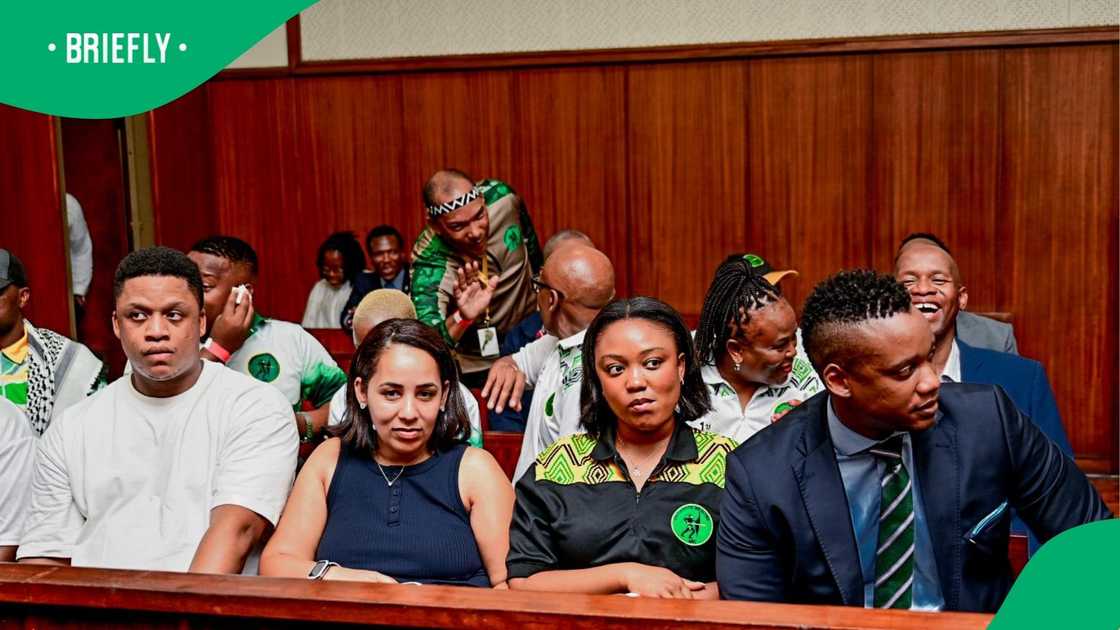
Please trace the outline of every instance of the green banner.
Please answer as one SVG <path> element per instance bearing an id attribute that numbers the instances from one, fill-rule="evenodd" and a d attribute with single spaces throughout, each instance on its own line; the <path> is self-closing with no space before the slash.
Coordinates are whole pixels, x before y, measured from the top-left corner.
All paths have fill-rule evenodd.
<path id="1" fill-rule="evenodd" d="M 1013 586 L 1007 598 L 990 625 L 988 630 L 1054 629 L 1075 628 L 1079 630 L 1115 630 L 1120 627 L 1120 581 L 1116 577 L 1120 563 L 1120 520 L 1111 519 L 1080 526 L 1065 532 L 1043 545 L 1029 562 Z"/>
<path id="2" fill-rule="evenodd" d="M 309 0 L 216 1 L 116 0 L 106 2 L 45 0 L 33 2 L 11 2 L 5 11 L 0 49 L 5 70 L 0 86 L 0 102 L 36 112 L 76 118 L 106 118 L 132 115 L 164 105 L 206 81 L 292 16 L 313 3 Z"/>

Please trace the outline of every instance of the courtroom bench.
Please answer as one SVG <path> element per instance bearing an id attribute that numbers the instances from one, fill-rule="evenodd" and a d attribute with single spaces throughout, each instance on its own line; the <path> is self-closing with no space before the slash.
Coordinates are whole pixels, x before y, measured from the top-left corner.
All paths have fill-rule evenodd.
<path id="1" fill-rule="evenodd" d="M 601 628 L 632 628 L 638 630 L 669 630 L 683 627 L 705 629 L 769 629 L 874 630 L 891 628 L 906 630 L 957 630 L 985 628 L 992 615 L 959 613 L 930 613 L 839 607 L 711 601 L 664 600 L 618 596 L 522 592 L 462 587 L 394 585 L 158 572 L 85 569 L 0 563 L 0 628 L 236 628 L 303 628 L 360 624 L 382 627 L 511 629 L 560 627 L 570 630 Z"/>

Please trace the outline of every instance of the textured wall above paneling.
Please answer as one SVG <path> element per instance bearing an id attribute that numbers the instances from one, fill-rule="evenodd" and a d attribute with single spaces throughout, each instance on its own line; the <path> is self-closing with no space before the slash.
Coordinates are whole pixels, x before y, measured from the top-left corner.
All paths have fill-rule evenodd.
<path id="1" fill-rule="evenodd" d="M 1016 30 L 1116 24 L 1118 20 L 1116 0 L 779 0 L 651 0 L 627 1 L 577 0 L 322 0 L 301 14 L 302 57 L 307 61 L 317 61 L 491 53 L 622 48 L 673 45 L 870 36 L 881 35 Z"/>

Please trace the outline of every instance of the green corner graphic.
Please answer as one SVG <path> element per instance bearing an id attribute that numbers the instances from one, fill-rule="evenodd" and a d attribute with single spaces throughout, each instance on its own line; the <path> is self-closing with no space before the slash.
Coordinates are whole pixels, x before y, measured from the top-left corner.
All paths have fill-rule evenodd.
<path id="1" fill-rule="evenodd" d="M 0 40 L 0 54 L 5 60 L 5 80 L 0 83 L 0 103 L 42 113 L 77 118 L 108 118 L 132 115 L 164 105 L 206 81 L 295 14 L 314 3 L 310 0 L 263 0 L 236 2 L 201 0 L 187 3 L 126 0 L 107 2 L 45 0 L 40 2 L 11 3 L 6 7 Z"/>

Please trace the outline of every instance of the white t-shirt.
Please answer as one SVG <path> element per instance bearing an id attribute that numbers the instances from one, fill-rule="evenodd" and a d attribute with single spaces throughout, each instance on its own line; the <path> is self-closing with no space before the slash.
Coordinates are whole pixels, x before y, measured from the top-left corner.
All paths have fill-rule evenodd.
<path id="1" fill-rule="evenodd" d="M 29 421 L 23 412 L 7 399 L 0 396 L 0 546 L 14 546 L 19 544 L 31 492 L 36 438 Z"/>
<path id="2" fill-rule="evenodd" d="M 320 279 L 313 287 L 309 295 L 302 320 L 302 326 L 306 328 L 341 328 L 341 316 L 352 290 L 350 282 L 346 282 L 337 288 L 331 286 L 325 279 Z"/>
<path id="3" fill-rule="evenodd" d="M 741 405 L 735 389 L 724 380 L 714 365 L 701 366 L 701 377 L 709 389 L 712 411 L 689 424 L 695 428 L 724 435 L 741 444 L 761 429 L 771 424 L 773 416 L 789 407 L 792 400 L 803 402 L 823 389 L 822 383 L 799 345 L 791 373 L 785 383 L 758 387 L 744 410 Z"/>
<path id="4" fill-rule="evenodd" d="M 298 409 L 305 399 L 316 409 L 329 402 L 337 390 L 346 388 L 347 376 L 317 339 L 300 326 L 286 321 L 256 317 L 249 335 L 241 347 L 231 354 L 227 367 L 274 386 L 285 396 L 291 408 Z"/>
<path id="5" fill-rule="evenodd" d="M 958 344 L 954 339 L 952 343 L 950 353 L 941 376 L 942 381 L 948 380 L 950 382 L 962 382 L 961 371 L 961 364 Z"/>
<path id="6" fill-rule="evenodd" d="M 469 388 L 459 382 L 459 389 L 464 401 L 471 429 L 471 434 L 469 438 L 469 442 L 472 446 L 483 447 L 479 405 Z M 347 385 L 338 389 L 330 402 L 328 421 L 328 426 L 334 426 L 342 423 L 347 405 Z"/>
<path id="7" fill-rule="evenodd" d="M 582 381 L 582 346 L 585 330 L 563 339 L 550 335 L 545 335 L 524 347 L 512 356 L 518 367 L 526 376 L 526 385 L 535 390 L 527 418 L 520 455 L 514 472 L 514 482 L 531 467 L 537 456 L 558 439 L 580 430 L 580 393 Z"/>
<path id="8" fill-rule="evenodd" d="M 227 503 L 248 508 L 275 525 L 287 498 L 294 476 L 298 440 L 289 405 L 277 391 L 215 363 L 205 362 L 199 380 L 187 392 L 170 398 L 151 398 L 136 392 L 128 375 L 65 411 L 40 439 L 30 509 L 17 557 L 69 557 L 74 566 L 152 570 L 186 571 L 209 524 L 211 509 Z M 256 557 L 246 562 L 246 572 L 255 572 Z"/>

